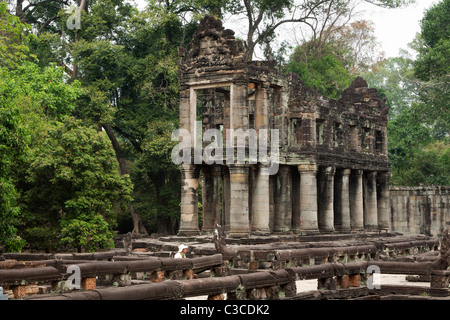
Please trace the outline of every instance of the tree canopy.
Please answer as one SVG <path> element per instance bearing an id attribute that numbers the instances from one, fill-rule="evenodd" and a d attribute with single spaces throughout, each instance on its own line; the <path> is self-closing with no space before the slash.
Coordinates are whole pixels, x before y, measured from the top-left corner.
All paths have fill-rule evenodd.
<path id="1" fill-rule="evenodd" d="M 179 126 L 178 48 L 186 46 L 202 17 L 207 14 L 226 19 L 232 15 L 243 18 L 246 23 L 240 32 L 247 44 L 249 60 L 255 58 L 257 49 L 261 47 L 266 59 L 277 59 L 281 71 L 298 73 L 304 82 L 328 97 L 337 99 L 357 75 L 361 75 L 387 99 L 390 107 L 389 136 L 389 154 L 394 167 L 392 183 L 411 185 L 423 183 L 449 184 L 448 119 L 449 0 L 443 0 L 427 11 L 421 23 L 422 30 L 412 46 L 418 51 L 417 59 L 407 55 L 386 59 L 378 50 L 371 21 L 354 19 L 355 5 L 366 2 L 386 8 L 396 8 L 410 4 L 412 0 L 243 0 L 239 1 L 219 0 L 147 0 L 142 10 L 123 0 L 29 0 L 16 0 L 9 3 L 0 2 L 0 241 L 10 252 L 25 248 L 50 251 L 58 249 L 91 251 L 111 247 L 114 235 L 119 232 L 175 234 L 178 225 L 181 186 L 179 169 L 171 162 L 171 132 Z M 289 55 L 290 42 L 278 49 L 275 44 L 281 28 L 292 23 L 304 36 Z"/>

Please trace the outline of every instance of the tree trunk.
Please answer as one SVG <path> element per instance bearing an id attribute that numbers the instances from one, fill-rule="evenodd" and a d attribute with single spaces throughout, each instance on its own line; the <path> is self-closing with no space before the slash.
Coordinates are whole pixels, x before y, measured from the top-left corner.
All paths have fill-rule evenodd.
<path id="1" fill-rule="evenodd" d="M 164 215 L 160 214 L 160 208 L 167 206 L 166 198 L 160 194 L 159 190 L 163 190 L 162 189 L 164 185 L 164 181 L 166 181 L 166 178 L 164 174 L 160 174 L 155 177 L 152 177 L 151 180 L 154 181 L 157 209 L 157 234 L 168 234 L 172 235 L 176 234 L 175 227 L 176 221 L 169 216 Z"/>
<path id="2" fill-rule="evenodd" d="M 125 163 L 125 159 L 121 158 L 120 155 L 121 148 L 110 125 L 108 124 L 104 124 L 102 125 L 106 132 L 111 142 L 116 155 L 116 158 L 119 164 L 119 169 L 121 176 L 129 173 Z M 148 234 L 146 229 L 139 214 L 135 213 L 134 208 L 132 204 L 130 204 L 129 209 L 132 219 L 133 223 L 133 227 L 132 234 Z"/>

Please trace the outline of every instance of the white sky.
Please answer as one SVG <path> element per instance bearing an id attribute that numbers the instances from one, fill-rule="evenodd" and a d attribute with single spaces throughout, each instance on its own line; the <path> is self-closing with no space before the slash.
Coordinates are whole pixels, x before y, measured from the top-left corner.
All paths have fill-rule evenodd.
<path id="1" fill-rule="evenodd" d="M 375 34 L 382 47 L 382 51 L 384 51 L 387 57 L 394 57 L 399 55 L 399 49 L 407 49 L 407 45 L 415 38 L 416 33 L 420 32 L 420 20 L 424 17 L 424 12 L 434 4 L 438 3 L 438 0 L 416 0 L 417 3 L 401 9 L 383 9 L 372 5 L 368 5 L 364 18 L 368 20 L 372 20 L 375 24 Z"/>

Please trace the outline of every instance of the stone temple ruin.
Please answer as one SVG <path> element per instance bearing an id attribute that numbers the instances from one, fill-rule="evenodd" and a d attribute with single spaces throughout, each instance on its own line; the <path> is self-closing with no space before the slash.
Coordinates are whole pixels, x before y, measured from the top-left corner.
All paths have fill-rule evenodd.
<path id="1" fill-rule="evenodd" d="M 220 20 L 207 16 L 201 23 L 188 47 L 178 49 L 181 60 L 179 72 L 180 90 L 180 127 L 195 136 L 210 129 L 217 129 L 224 133 L 223 145 L 237 146 L 238 140 L 226 133 L 231 130 L 245 132 L 266 133 L 269 141 L 277 132 L 278 144 L 276 150 L 268 143 L 268 156 L 278 155 L 277 169 L 274 174 L 268 174 L 268 163 L 260 160 L 252 161 L 250 155 L 257 144 L 247 136 L 245 161 L 240 163 L 224 161 L 228 154 L 217 153 L 213 164 L 189 158 L 181 165 L 182 183 L 180 235 L 194 235 L 200 232 L 198 220 L 199 179 L 202 183 L 203 221 L 202 232 L 212 232 L 216 223 L 223 225 L 229 237 L 283 233 L 307 234 L 360 231 L 389 230 L 389 183 L 391 167 L 387 154 L 387 121 L 388 109 L 376 90 L 368 88 L 366 81 L 359 77 L 343 93 L 339 100 L 332 100 L 305 86 L 297 75 L 279 73 L 273 61 L 245 61 L 245 43 L 235 39 L 233 31 L 224 29 Z M 192 138 L 192 156 L 200 148 L 204 148 L 209 144 Z"/>
<path id="2" fill-rule="evenodd" d="M 448 187 L 389 187 L 390 170 L 386 142 L 387 109 L 376 90 L 369 89 L 363 79 L 357 78 L 338 100 L 327 99 L 307 87 L 293 74 L 280 74 L 272 62 L 245 61 L 245 45 L 233 37 L 233 32 L 223 28 L 219 20 L 207 16 L 201 23 L 188 47 L 180 50 L 180 137 L 190 143 L 172 153 L 172 159 L 182 155 L 181 171 L 182 177 L 181 222 L 178 236 L 159 236 L 117 235 L 113 250 L 88 253 L 4 253 L 0 245 L 0 300 L 205 300 L 309 300 L 450 300 L 450 230 L 441 228 L 449 222 Z M 214 162 L 197 151 L 206 152 L 212 140 L 204 139 L 206 131 L 223 133 L 233 129 L 246 134 L 243 148 L 214 148 Z M 173 259 L 181 242 L 189 247 L 185 259 Z M 404 276 L 411 284 L 391 282 L 380 276 Z M 203 203 L 203 223 L 200 231 L 198 205 L 200 189 Z M 233 135 L 225 135 L 223 145 L 232 146 Z M 283 304 L 279 310 L 270 314 L 282 314 L 287 305 Z M 267 152 L 262 152 L 265 139 L 277 144 L 267 143 Z M 176 304 L 164 311 L 179 312 Z M 255 149 L 267 157 L 253 157 Z M 431 233 L 441 233 L 440 240 L 431 237 Z M 305 282 L 312 281 L 314 288 L 305 287 Z M 247 152 L 239 159 L 239 152 L 243 149 Z M 203 132 L 203 139 L 196 138 Z M 411 234 L 404 235 L 395 230 Z"/>

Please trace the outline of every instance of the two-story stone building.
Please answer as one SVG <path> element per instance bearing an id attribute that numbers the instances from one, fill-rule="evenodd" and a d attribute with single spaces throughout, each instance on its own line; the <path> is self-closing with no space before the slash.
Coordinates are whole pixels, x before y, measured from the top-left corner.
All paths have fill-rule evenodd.
<path id="1" fill-rule="evenodd" d="M 180 165 L 182 178 L 181 214 L 179 235 L 199 234 L 198 205 L 199 184 L 202 190 L 203 232 L 213 231 L 215 223 L 223 225 L 230 236 L 245 236 L 250 234 L 295 233 L 306 234 L 389 229 L 389 180 L 391 167 L 387 155 L 387 107 L 375 89 L 370 89 L 362 78 L 357 78 L 338 100 L 329 99 L 304 85 L 297 75 L 279 73 L 274 62 L 245 60 L 245 43 L 235 39 L 233 31 L 224 29 L 220 20 L 207 17 L 202 20 L 189 45 L 178 50 L 181 58 L 179 71 L 180 91 L 180 129 L 191 134 L 191 158 Z M 209 143 L 195 138 L 205 133 L 209 128 L 223 133 L 223 147 L 232 141 L 237 144 L 232 135 L 226 135 L 232 130 L 246 133 L 245 162 L 225 161 L 230 154 L 216 152 L 214 163 L 194 159 L 196 152 L 205 148 Z M 261 151 L 261 136 L 267 137 L 268 155 L 277 161 L 275 171 L 267 169 L 270 163 L 251 158 L 252 150 Z M 249 132 L 257 134 L 258 140 L 250 139 Z M 271 143 L 275 137 L 277 144 Z"/>

